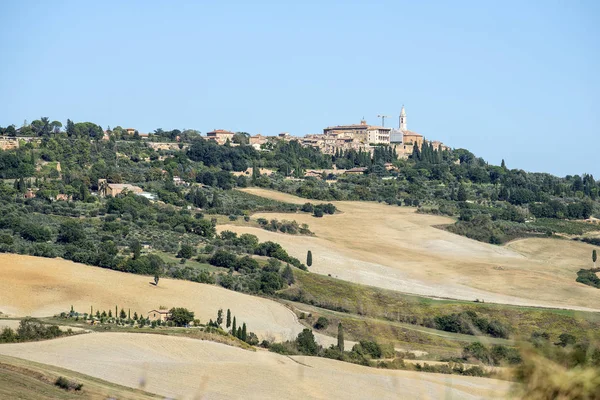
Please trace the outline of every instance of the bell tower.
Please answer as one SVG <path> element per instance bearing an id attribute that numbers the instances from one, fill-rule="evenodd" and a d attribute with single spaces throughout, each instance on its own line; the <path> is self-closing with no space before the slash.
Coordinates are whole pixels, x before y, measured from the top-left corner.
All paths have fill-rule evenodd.
<path id="1" fill-rule="evenodd" d="M 406 131 L 407 129 L 407 123 L 406 112 L 403 104 L 401 111 L 399 119 L 399 127 L 401 131 Z"/>

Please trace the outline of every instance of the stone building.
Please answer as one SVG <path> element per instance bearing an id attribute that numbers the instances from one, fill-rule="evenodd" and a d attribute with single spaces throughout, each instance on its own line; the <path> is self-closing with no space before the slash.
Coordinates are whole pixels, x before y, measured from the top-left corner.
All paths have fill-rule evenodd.
<path id="1" fill-rule="evenodd" d="M 368 125 L 364 119 L 359 124 L 347 125 L 328 127 L 323 130 L 323 134 L 326 136 L 335 137 L 341 139 L 347 139 L 356 140 L 361 143 L 366 145 L 373 144 L 390 144 L 390 134 L 391 128 Z"/>
<path id="2" fill-rule="evenodd" d="M 216 141 L 217 143 L 221 145 L 225 144 L 228 140 L 231 142 L 235 134 L 236 133 L 221 129 L 216 129 L 212 131 L 206 133 L 207 139 Z"/>

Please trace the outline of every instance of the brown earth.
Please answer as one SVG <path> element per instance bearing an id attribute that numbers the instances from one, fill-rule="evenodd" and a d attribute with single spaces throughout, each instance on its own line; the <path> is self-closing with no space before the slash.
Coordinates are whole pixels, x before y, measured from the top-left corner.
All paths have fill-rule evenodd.
<path id="1" fill-rule="evenodd" d="M 262 213 L 252 216 L 282 220 L 286 219 L 308 224 L 315 237 L 299 236 L 271 232 L 258 228 L 227 225 L 219 226 L 219 230 L 230 230 L 240 233 L 251 233 L 257 235 L 261 241 L 272 240 L 279 243 L 292 255 L 304 262 L 308 249 L 313 255 L 312 272 L 326 274 L 353 282 L 420 295 L 465 300 L 481 299 L 486 302 L 599 311 L 600 290 L 575 282 L 576 272 L 581 268 L 588 267 L 592 246 L 584 243 L 555 239 L 526 239 L 499 246 L 479 242 L 436 228 L 436 225 L 454 223 L 450 218 L 416 213 L 415 208 L 391 206 L 372 202 L 332 202 L 342 212 L 317 219 L 309 214 Z M 298 204 L 305 204 L 308 200 L 278 192 L 255 188 L 243 191 L 277 200 Z"/>
<path id="2" fill-rule="evenodd" d="M 508 382 L 489 379 L 404 371 L 380 370 L 326 359 L 309 357 L 289 357 L 263 351 L 252 352 L 212 342 L 160 335 L 115 333 L 95 333 L 41 342 L 0 345 L 0 354 L 17 357 L 73 370 L 115 383 L 181 399 L 203 398 L 214 399 L 246 398 L 251 399 L 396 399 L 401 398 L 438 399 L 442 398 L 483 399 L 502 398 L 510 388 Z"/>

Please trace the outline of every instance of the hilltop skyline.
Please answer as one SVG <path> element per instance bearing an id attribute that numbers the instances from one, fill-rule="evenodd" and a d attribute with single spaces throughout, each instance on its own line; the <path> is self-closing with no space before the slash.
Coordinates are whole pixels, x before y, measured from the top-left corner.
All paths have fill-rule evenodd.
<path id="1" fill-rule="evenodd" d="M 45 116 L 58 120 L 91 121 L 106 127 L 119 125 L 150 132 L 156 129 L 196 129 L 204 133 L 217 128 L 269 135 L 287 132 L 295 136 L 321 132 L 327 126 L 357 123 L 364 117 L 371 124 L 380 125 L 379 114 L 389 115 L 385 126 L 395 126 L 403 103 L 406 107 L 411 128 L 430 139 L 440 140 L 454 148 L 466 148 L 494 165 L 505 159 L 508 167 L 562 176 L 589 173 L 600 176 L 595 160 L 600 141 L 598 112 L 600 81 L 595 72 L 600 66 L 599 6 L 591 1 L 568 7 L 541 2 L 492 4 L 431 2 L 425 5 L 389 2 L 371 4 L 309 3 L 291 5 L 230 3 L 215 5 L 180 3 L 169 8 L 156 2 L 120 4 L 113 2 L 92 5 L 67 2 L 58 4 L 6 2 L 0 5 L 5 21 L 0 29 L 0 43 L 7 61 L 0 68 L 0 125 L 15 124 Z"/>

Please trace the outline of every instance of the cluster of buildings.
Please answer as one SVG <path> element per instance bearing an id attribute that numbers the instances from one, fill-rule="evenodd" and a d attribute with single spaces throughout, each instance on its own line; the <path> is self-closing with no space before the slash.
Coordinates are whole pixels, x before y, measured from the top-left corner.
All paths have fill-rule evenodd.
<path id="1" fill-rule="evenodd" d="M 276 136 L 264 136 L 259 134 L 249 137 L 249 144 L 258 149 L 265 144 L 277 140 L 297 140 L 304 146 L 316 148 L 327 154 L 334 154 L 339 151 L 345 151 L 352 150 L 373 152 L 375 146 L 385 145 L 393 147 L 400 158 L 407 158 L 413 151 L 414 146 L 421 148 L 424 143 L 429 143 L 422 135 L 407 129 L 407 118 L 406 111 L 403 105 L 400 113 L 398 128 L 393 128 L 368 124 L 364 119 L 358 124 L 331 126 L 323 129 L 323 134 L 308 134 L 301 138 L 292 136 L 287 133 L 282 133 Z M 219 144 L 224 144 L 228 141 L 231 142 L 235 133 L 220 128 L 207 133 L 207 139 L 215 141 Z M 450 149 L 440 141 L 432 141 L 431 143 L 435 149 Z"/>

